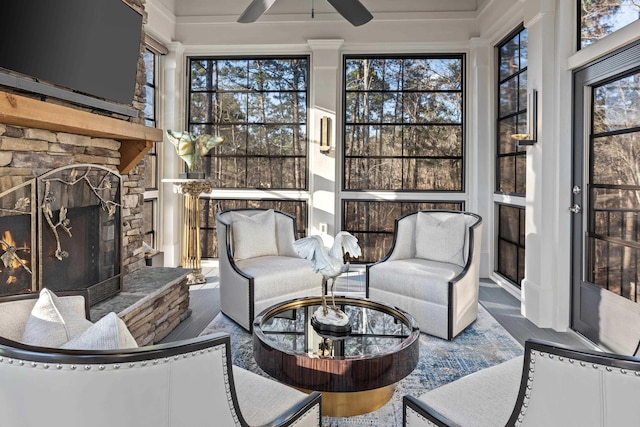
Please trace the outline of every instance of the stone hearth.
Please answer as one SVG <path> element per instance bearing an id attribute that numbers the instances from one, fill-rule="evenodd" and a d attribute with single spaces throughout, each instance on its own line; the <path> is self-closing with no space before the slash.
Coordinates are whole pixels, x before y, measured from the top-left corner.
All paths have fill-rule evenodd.
<path id="1" fill-rule="evenodd" d="M 91 309 L 91 320 L 95 322 L 110 312 L 115 312 L 125 323 L 137 342 L 139 346 L 151 345 L 159 342 L 169 334 L 179 323 L 190 315 L 189 306 L 189 288 L 187 284 L 187 276 L 190 270 L 180 268 L 158 267 L 144 267 L 125 276 L 123 282 L 123 289 L 117 296 L 95 305 Z"/>

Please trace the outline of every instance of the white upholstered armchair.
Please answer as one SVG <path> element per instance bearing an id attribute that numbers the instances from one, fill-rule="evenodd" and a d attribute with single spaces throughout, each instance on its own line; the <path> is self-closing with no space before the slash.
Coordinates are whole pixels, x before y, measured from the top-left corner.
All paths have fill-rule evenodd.
<path id="1" fill-rule="evenodd" d="M 46 426 L 87 427 L 137 426 L 141 427 L 228 426 L 320 426 L 321 396 L 316 391 L 309 395 L 277 382 L 231 365 L 230 335 L 219 334 L 153 346 L 112 350 L 70 350 L 26 345 L 18 342 L 36 300 L 37 295 L 0 298 L 0 424 L 4 427 L 37 427 Z M 87 310 L 82 296 L 60 297 L 61 305 L 68 314 L 83 314 Z"/>
<path id="2" fill-rule="evenodd" d="M 248 331 L 252 330 L 253 318 L 266 308 L 289 299 L 320 295 L 322 291 L 322 275 L 313 272 L 311 262 L 300 257 L 292 246 L 295 239 L 295 218 L 288 214 L 270 209 L 236 209 L 223 211 L 216 213 L 216 222 L 218 241 L 221 311 Z"/>
<path id="3" fill-rule="evenodd" d="M 449 340 L 455 337 L 477 318 L 479 281 L 479 265 L 482 223 L 481 217 L 473 213 L 456 211 L 433 210 L 409 213 L 395 220 L 393 245 L 389 253 L 379 262 L 367 266 L 366 285 L 367 297 L 394 305 L 410 313 L 416 320 L 422 332 Z"/>
<path id="4" fill-rule="evenodd" d="M 640 395 L 640 358 L 592 351 L 578 350 L 536 340 L 528 340 L 525 344 L 524 356 L 482 370 L 427 392 L 420 397 L 404 396 L 403 401 L 404 426 L 492 427 L 515 426 L 524 427 L 559 426 L 601 427 L 605 426 L 630 427 L 639 425 L 638 410 L 638 399 Z"/>

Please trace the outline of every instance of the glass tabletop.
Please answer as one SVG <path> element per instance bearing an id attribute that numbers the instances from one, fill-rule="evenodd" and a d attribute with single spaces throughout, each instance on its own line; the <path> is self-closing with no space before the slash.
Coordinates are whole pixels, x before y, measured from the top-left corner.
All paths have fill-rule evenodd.
<path id="1" fill-rule="evenodd" d="M 404 346 L 409 338 L 414 334 L 415 329 L 411 318 L 407 318 L 405 313 L 393 307 L 363 299 L 345 298 L 336 298 L 336 304 L 350 319 L 351 333 L 337 336 L 316 331 L 311 323 L 312 314 L 321 306 L 319 298 L 302 300 L 299 304 L 295 301 L 288 305 L 281 306 L 274 310 L 266 310 L 258 325 L 263 341 L 270 346 L 286 353 L 304 355 L 308 357 L 351 358 L 366 358 L 393 352 Z"/>

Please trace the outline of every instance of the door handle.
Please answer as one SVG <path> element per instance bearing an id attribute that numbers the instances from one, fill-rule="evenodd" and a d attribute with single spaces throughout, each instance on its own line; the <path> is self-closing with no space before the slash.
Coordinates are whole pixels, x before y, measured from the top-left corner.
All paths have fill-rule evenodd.
<path id="1" fill-rule="evenodd" d="M 579 204 L 574 204 L 573 206 L 569 207 L 569 211 L 570 211 L 575 214 L 580 213 L 582 208 L 581 207 Z"/>

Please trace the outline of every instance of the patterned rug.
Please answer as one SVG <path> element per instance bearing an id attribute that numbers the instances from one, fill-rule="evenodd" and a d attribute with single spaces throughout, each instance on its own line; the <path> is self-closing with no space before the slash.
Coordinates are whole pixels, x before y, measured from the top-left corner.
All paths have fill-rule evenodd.
<path id="1" fill-rule="evenodd" d="M 523 348 L 481 305 L 477 320 L 453 340 L 448 341 L 422 334 L 420 338 L 420 357 L 416 369 L 408 376 L 398 383 L 392 399 L 385 405 L 376 411 L 358 416 L 342 418 L 323 417 L 323 427 L 362 426 L 402 426 L 402 396 L 406 394 L 418 396 L 427 391 L 479 370 L 502 362 L 523 354 Z M 258 374 L 269 377 L 254 362 L 251 335 L 221 313 L 202 331 L 201 335 L 223 332 L 229 333 L 231 337 L 233 363 Z"/>

